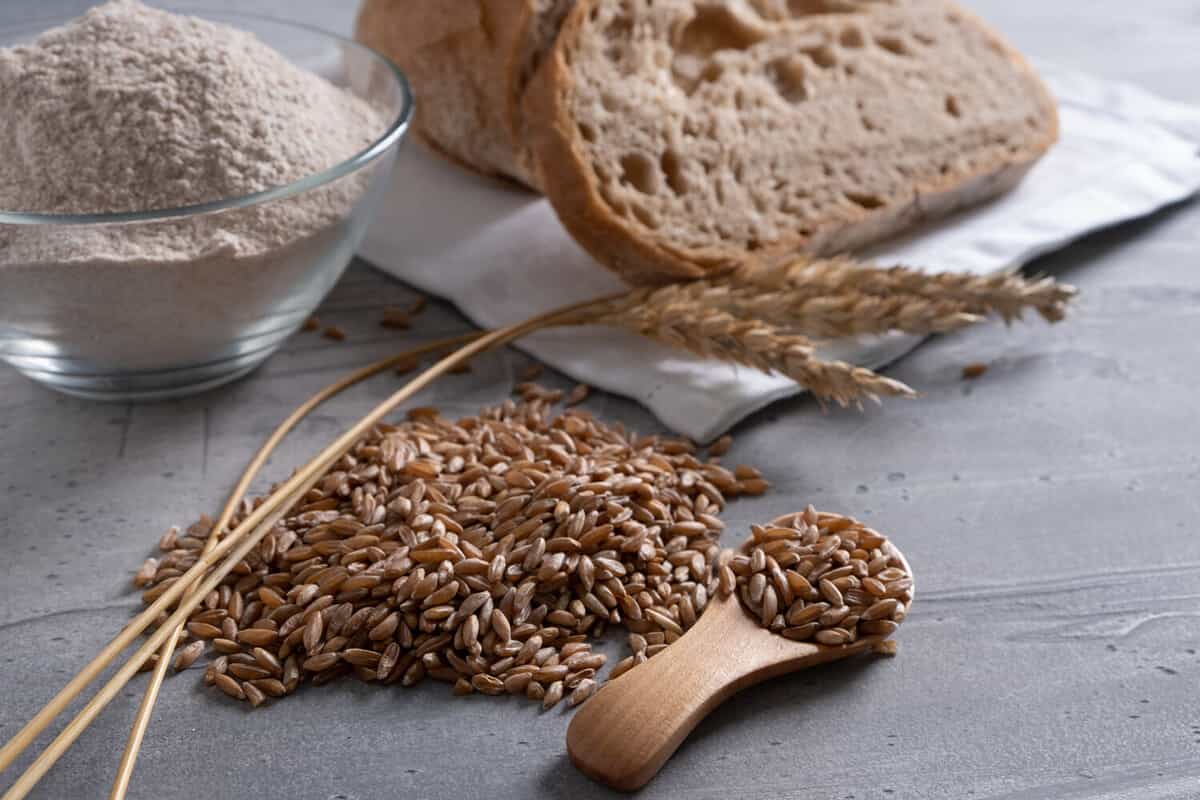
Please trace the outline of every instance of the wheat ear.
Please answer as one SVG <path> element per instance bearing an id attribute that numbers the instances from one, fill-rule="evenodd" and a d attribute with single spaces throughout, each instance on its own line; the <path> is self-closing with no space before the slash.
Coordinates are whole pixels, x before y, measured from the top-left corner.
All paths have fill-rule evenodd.
<path id="1" fill-rule="evenodd" d="M 817 398 L 846 406 L 859 403 L 863 398 L 878 399 L 883 396 L 914 396 L 915 392 L 903 383 L 840 361 L 827 361 L 816 357 L 813 342 L 805 336 L 789 333 L 761 320 L 740 319 L 721 309 L 705 305 L 634 303 L 627 305 L 620 299 L 614 307 L 592 319 L 596 323 L 620 326 L 652 339 L 707 357 L 748 366 L 764 372 L 781 374 L 808 388 Z"/>

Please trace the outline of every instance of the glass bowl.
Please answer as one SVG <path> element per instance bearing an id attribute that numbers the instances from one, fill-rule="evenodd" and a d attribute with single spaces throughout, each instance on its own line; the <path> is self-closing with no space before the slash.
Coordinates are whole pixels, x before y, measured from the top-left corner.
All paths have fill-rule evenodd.
<path id="1" fill-rule="evenodd" d="M 245 13 L 189 10 L 183 12 L 250 31 L 289 59 L 368 100 L 380 111 L 381 123 L 369 146 L 344 162 L 286 185 L 245 196 L 194 206 L 142 212 L 88 215 L 0 213 L 0 267 L 0 357 L 32 379 L 68 394 L 104 400 L 154 399 L 194 393 L 238 378 L 262 363 L 299 328 L 341 276 L 359 245 L 388 179 L 412 112 L 412 95 L 405 78 L 386 58 L 359 43 L 302 25 Z M 324 210 L 312 234 L 286 238 L 251 256 L 220 247 L 222 233 L 269 221 L 277 229 L 316 203 Z M 215 243 L 196 259 L 139 257 L 140 247 L 188 231 Z M 70 21 L 63 17 L 0 30 L 0 47 L 28 41 L 45 29 Z M 118 259 L 104 256 L 113 241 L 129 248 Z M 21 256 L 25 252 L 51 255 Z"/>

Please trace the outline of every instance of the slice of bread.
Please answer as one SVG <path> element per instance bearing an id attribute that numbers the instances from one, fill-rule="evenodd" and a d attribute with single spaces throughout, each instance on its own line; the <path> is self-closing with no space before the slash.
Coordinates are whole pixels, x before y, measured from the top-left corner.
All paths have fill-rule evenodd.
<path id="1" fill-rule="evenodd" d="M 947 0 L 577 0 L 527 95 L 526 119 L 532 121 L 540 183 L 570 233 L 596 258 L 632 283 L 652 283 L 768 264 L 799 253 L 830 254 L 863 246 L 921 221 L 991 197 L 1014 185 L 1057 138 L 1057 116 L 1048 92 L 1020 56 L 977 19 Z"/>
<path id="2" fill-rule="evenodd" d="M 417 99 L 414 127 L 429 144 L 458 164 L 485 174 L 504 176 L 536 188 L 535 167 L 520 113 L 525 88 L 553 42 L 561 21 L 575 0 L 481 0 L 469 3 L 458 0 L 363 0 L 356 23 L 356 39 L 386 54 L 407 74 Z"/>

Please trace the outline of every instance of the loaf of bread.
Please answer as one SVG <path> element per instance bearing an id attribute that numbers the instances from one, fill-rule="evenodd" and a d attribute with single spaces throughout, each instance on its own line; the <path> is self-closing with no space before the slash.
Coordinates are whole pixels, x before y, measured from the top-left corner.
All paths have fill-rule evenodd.
<path id="1" fill-rule="evenodd" d="M 593 256 L 634 284 L 681 279 L 767 264 L 799 253 L 830 254 L 856 248 L 928 219 L 994 196 L 1012 186 L 1058 137 L 1054 101 L 1022 58 L 979 20 L 945 0 L 577 0 L 532 85 L 525 105 L 526 129 L 532 133 L 541 186 L 568 230 Z"/>
<path id="2" fill-rule="evenodd" d="M 541 59 L 549 49 L 572 0 L 364 0 L 356 21 L 356 38 L 388 56 L 400 66 L 412 84 L 417 101 L 414 128 L 433 147 L 456 162 L 481 173 L 511 178 L 531 186 L 537 186 L 532 157 L 519 111 L 524 92 Z"/>
<path id="3" fill-rule="evenodd" d="M 1058 137 L 1054 103 L 1032 70 L 996 33 L 949 0 L 448 0 L 365 0 L 357 24 L 357 37 L 393 58 L 410 77 L 417 95 L 416 129 L 438 149 L 460 163 L 483 173 L 508 177 L 544 191 L 567 229 L 596 259 L 633 283 L 651 283 L 761 266 L 799 254 L 827 255 L 861 247 L 919 223 L 995 196 L 1013 186 Z"/>

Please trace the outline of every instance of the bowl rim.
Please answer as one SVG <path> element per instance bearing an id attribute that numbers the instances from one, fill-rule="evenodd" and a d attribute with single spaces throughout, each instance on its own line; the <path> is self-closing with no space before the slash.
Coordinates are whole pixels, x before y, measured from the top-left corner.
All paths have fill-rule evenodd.
<path id="1" fill-rule="evenodd" d="M 355 172 L 379 158 L 404 137 L 412 117 L 415 100 L 409 80 L 394 62 L 375 48 L 317 26 L 261 14 L 196 6 L 184 6 L 161 10 L 193 15 L 212 21 L 241 19 L 268 23 L 309 32 L 368 53 L 385 67 L 401 91 L 402 104 L 395 118 L 390 121 L 381 135 L 355 154 L 331 166 L 288 183 L 247 194 L 197 204 L 139 211 L 74 214 L 10 211 L 0 210 L 0 224 L 19 225 L 88 225 L 151 222 L 196 216 L 233 209 L 246 208 L 294 196 L 337 180 Z M 0 27 L 0 32 L 38 28 L 42 31 L 78 18 L 77 14 L 39 18 Z"/>

